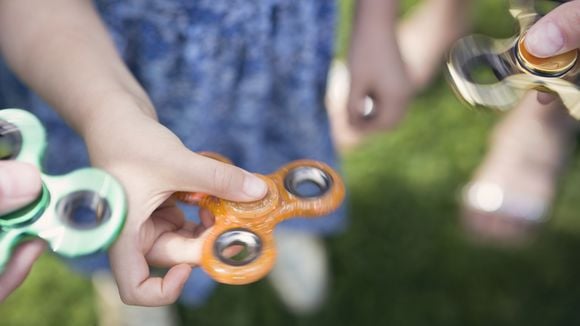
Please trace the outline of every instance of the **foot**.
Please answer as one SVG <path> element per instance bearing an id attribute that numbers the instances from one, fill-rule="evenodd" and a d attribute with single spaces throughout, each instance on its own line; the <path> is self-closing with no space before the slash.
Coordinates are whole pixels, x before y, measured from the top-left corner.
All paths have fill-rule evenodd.
<path id="1" fill-rule="evenodd" d="M 471 183 L 465 188 L 463 221 L 468 232 L 474 239 L 497 244 L 510 245 L 522 244 L 529 240 L 534 230 L 545 220 L 555 194 L 557 181 L 564 167 L 566 160 L 574 145 L 574 138 L 578 129 L 578 122 L 570 117 L 566 110 L 558 101 L 544 106 L 537 102 L 535 92 L 531 92 L 498 126 L 493 133 L 491 149 L 478 169 Z"/>
<path id="2" fill-rule="evenodd" d="M 328 283 L 328 272 L 326 252 L 324 245 L 321 239 L 314 235 L 305 232 L 280 229 L 276 231 L 277 261 L 269 276 L 269 280 L 283 302 L 292 313 L 299 315 L 306 315 L 317 311 L 322 305 L 326 298 Z"/>

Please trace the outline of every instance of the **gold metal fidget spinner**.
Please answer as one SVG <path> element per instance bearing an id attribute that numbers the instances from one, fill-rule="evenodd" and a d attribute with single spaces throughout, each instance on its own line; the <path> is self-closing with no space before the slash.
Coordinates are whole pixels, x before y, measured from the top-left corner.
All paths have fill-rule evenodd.
<path id="1" fill-rule="evenodd" d="M 177 199 L 190 204 L 197 204 L 213 213 L 215 219 L 215 223 L 203 245 L 202 252 L 201 267 L 216 281 L 228 284 L 246 284 L 259 280 L 271 270 L 275 262 L 276 254 L 274 239 L 274 228 L 279 222 L 295 216 L 310 217 L 325 215 L 338 208 L 344 199 L 345 191 L 344 185 L 339 175 L 332 168 L 320 162 L 309 160 L 300 160 L 289 163 L 271 175 L 257 175 L 268 184 L 268 192 L 262 200 L 244 203 L 225 200 L 213 196 L 196 193 L 179 192 L 174 195 Z M 229 160 L 218 154 L 212 153 L 202 153 L 207 156 L 231 164 Z"/>
<path id="2" fill-rule="evenodd" d="M 510 13 L 518 21 L 520 30 L 519 35 L 508 39 L 499 40 L 480 35 L 473 35 L 460 39 L 454 46 L 450 52 L 447 65 L 451 84 L 458 95 L 470 105 L 495 108 L 501 110 L 508 110 L 519 101 L 525 92 L 533 89 L 558 95 L 573 117 L 580 120 L 580 77 L 579 50 L 573 50 L 557 56 L 546 58 L 539 58 L 532 55 L 525 47 L 524 41 L 528 30 L 541 16 L 536 10 L 535 0 L 511 0 L 510 5 Z M 476 70 L 483 67 L 490 69 L 495 77 L 493 82 L 485 83 L 477 82 Z"/>

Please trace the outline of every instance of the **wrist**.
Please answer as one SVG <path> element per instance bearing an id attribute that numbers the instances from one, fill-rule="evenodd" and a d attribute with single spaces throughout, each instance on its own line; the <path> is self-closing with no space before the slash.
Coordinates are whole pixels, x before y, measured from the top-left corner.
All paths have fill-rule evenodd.
<path id="1" fill-rule="evenodd" d="M 132 96 L 124 92 L 112 92 L 103 95 L 102 99 L 87 107 L 87 113 L 78 126 L 78 131 L 86 144 L 92 165 L 104 168 L 110 167 L 112 162 L 121 162 L 133 145 L 135 138 L 144 132 L 139 126 L 146 124 L 157 124 L 157 118 L 153 106 L 147 97 Z"/>
<path id="2" fill-rule="evenodd" d="M 394 35 L 394 28 L 396 24 L 399 5 L 397 0 L 378 1 L 374 0 L 357 0 L 354 29 L 355 34 L 359 30 L 369 31 L 374 34 L 384 34 L 384 32 Z"/>
<path id="3" fill-rule="evenodd" d="M 100 98 L 87 107 L 86 113 L 85 117 L 81 120 L 78 126 L 78 132 L 85 140 L 94 134 L 99 134 L 118 125 L 121 125 L 138 117 L 149 118 L 153 120 L 157 120 L 157 116 L 153 105 L 146 95 L 134 95 L 130 93 L 122 91 L 112 91 L 101 94 Z"/>

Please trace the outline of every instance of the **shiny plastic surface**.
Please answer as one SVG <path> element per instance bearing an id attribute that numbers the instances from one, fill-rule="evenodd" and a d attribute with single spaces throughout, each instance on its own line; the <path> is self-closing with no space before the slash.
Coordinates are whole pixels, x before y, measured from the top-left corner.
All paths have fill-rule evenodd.
<path id="1" fill-rule="evenodd" d="M 510 12 L 519 24 L 519 34 L 511 38 L 499 40 L 480 35 L 473 35 L 460 39 L 454 46 L 450 52 L 447 64 L 450 83 L 460 98 L 472 106 L 494 108 L 500 110 L 507 110 L 513 107 L 521 98 L 526 91 L 533 89 L 551 93 L 558 95 L 573 117 L 580 120 L 580 65 L 578 61 L 578 49 L 552 58 L 538 58 L 531 55 L 524 46 L 523 40 L 527 31 L 540 17 L 535 8 L 535 0 L 511 0 L 510 5 Z M 476 76 L 476 70 L 484 68 L 491 70 L 496 79 L 492 82 L 478 82 Z"/>
<path id="2" fill-rule="evenodd" d="M 127 210 L 124 192 L 120 184 L 111 176 L 103 171 L 93 168 L 83 168 L 61 176 L 52 176 L 41 173 L 43 188 L 38 199 L 22 209 L 0 216 L 0 272 L 10 258 L 14 247 L 22 240 L 31 237 L 37 237 L 45 240 L 53 251 L 63 256 L 72 257 L 93 253 L 108 247 L 120 232 L 124 222 Z M 41 169 L 41 163 L 46 145 L 45 130 L 36 117 L 26 111 L 17 109 L 5 109 L 0 111 L 0 153 L 3 160 L 16 160 L 30 163 Z"/>
<path id="3" fill-rule="evenodd" d="M 211 232 L 203 244 L 201 266 L 214 279 L 220 282 L 230 284 L 247 284 L 258 280 L 265 276 L 273 267 L 276 257 L 274 237 L 274 229 L 277 224 L 286 219 L 298 216 L 303 217 L 311 217 L 325 215 L 339 207 L 343 200 L 345 192 L 344 185 L 339 175 L 326 164 L 310 160 L 299 160 L 290 163 L 271 175 L 259 175 L 268 185 L 268 193 L 262 200 L 245 203 L 228 201 L 212 196 L 208 196 L 192 193 L 176 193 L 176 197 L 185 202 L 193 204 L 198 203 L 200 207 L 208 209 L 215 217 L 215 225 L 207 232 Z M 204 153 L 210 157 L 229 163 L 227 159 L 212 153 Z"/>

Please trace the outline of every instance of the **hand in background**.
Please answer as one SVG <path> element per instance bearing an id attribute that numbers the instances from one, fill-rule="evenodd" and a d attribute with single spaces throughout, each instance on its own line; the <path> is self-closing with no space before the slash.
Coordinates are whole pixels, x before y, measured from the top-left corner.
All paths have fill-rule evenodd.
<path id="1" fill-rule="evenodd" d="M 396 38 L 395 23 L 396 1 L 388 1 L 382 2 L 361 0 L 357 4 L 357 9 L 348 62 L 350 71 L 350 92 L 347 107 L 350 124 L 362 133 L 367 133 L 390 129 L 400 121 L 404 115 L 406 106 L 412 91 L 411 81 L 399 51 Z"/>
<path id="2" fill-rule="evenodd" d="M 397 22 L 398 1 L 380 1 L 358 0 L 357 10 L 349 57 L 350 79 L 350 91 L 348 103 L 349 122 L 360 134 L 391 129 L 402 119 L 411 96 L 426 87 L 440 69 L 444 57 L 451 45 L 468 30 L 471 0 L 426 0 L 419 3 L 403 21 Z M 331 112 L 334 124 L 341 131 L 334 132 L 338 139 L 345 138 L 341 133 L 351 134 L 345 143 L 356 143 L 361 137 L 336 120 L 337 114 Z"/>

